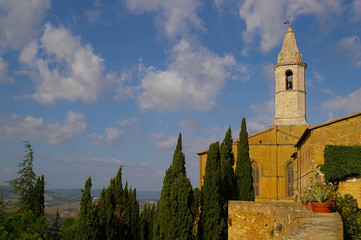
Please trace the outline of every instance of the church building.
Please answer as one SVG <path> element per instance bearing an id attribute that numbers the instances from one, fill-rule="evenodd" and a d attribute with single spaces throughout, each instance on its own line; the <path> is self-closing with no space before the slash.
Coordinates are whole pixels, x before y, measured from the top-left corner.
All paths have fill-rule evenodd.
<path id="1" fill-rule="evenodd" d="M 294 31 L 289 27 L 285 35 L 281 51 L 278 55 L 277 62 L 274 66 L 275 74 L 275 115 L 273 123 L 268 129 L 249 136 L 249 151 L 252 164 L 256 201 L 292 201 L 304 191 L 308 185 L 315 181 L 319 173 L 319 167 L 323 162 L 323 151 L 325 146 L 329 144 L 338 145 L 361 145 L 361 112 L 311 127 L 307 122 L 306 112 L 305 72 L 307 65 L 303 61 L 297 45 Z M 199 153 L 199 185 L 202 186 L 207 157 L 207 150 Z M 236 157 L 238 139 L 233 142 L 232 150 Z M 361 203 L 361 185 L 359 185 L 360 198 Z M 361 179 L 357 179 L 360 184 Z"/>

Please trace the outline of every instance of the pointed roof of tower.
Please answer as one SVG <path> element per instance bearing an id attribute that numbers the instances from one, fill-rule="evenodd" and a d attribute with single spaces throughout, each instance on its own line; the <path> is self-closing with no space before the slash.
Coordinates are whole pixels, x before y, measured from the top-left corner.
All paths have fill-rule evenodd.
<path id="1" fill-rule="evenodd" d="M 285 35 L 283 43 L 282 48 L 278 56 L 278 64 L 287 63 L 293 63 L 302 62 L 302 56 L 299 52 L 297 45 L 294 31 L 292 30 L 290 24 L 289 27 Z"/>

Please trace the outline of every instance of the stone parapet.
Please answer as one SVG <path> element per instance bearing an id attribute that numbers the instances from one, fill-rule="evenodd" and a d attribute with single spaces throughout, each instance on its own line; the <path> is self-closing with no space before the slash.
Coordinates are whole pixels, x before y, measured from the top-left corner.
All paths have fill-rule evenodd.
<path id="1" fill-rule="evenodd" d="M 343 239 L 343 229 L 342 221 L 338 213 L 324 214 L 315 214 L 311 211 L 304 208 L 298 203 L 292 202 L 256 202 L 230 201 L 228 205 L 228 240 L 243 239 L 251 240 L 256 239 L 300 239 L 304 240 L 311 239 Z M 303 236 L 301 239 L 297 236 Z"/>

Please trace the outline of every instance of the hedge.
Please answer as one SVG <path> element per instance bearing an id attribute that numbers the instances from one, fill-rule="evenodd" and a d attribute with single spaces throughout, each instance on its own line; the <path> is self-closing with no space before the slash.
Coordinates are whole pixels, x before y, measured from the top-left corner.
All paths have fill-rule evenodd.
<path id="1" fill-rule="evenodd" d="M 355 175 L 361 175 L 361 146 L 345 146 L 327 145 L 324 150 L 324 163 L 320 170 L 325 174 L 325 178 L 330 182 L 337 182 L 343 179 L 343 178 Z"/>

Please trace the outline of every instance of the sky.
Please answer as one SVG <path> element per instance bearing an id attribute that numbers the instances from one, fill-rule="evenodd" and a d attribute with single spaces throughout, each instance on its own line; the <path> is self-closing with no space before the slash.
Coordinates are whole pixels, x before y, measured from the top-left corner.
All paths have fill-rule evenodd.
<path id="1" fill-rule="evenodd" d="M 198 186 L 198 152 L 206 150 L 211 143 L 223 140 L 226 130 L 231 126 L 234 139 L 238 138 L 242 118 L 246 117 L 248 133 L 252 134 L 269 128 L 274 118 L 274 66 L 288 27 L 284 22 L 289 20 L 294 31 L 299 49 L 307 66 L 306 73 L 306 111 L 308 124 L 314 125 L 361 110 L 361 0 L 346 1 L 336 0 L 166 0 L 64 0 L 60 1 L 42 0 L 0 0 L 0 186 L 17 177 L 17 164 L 25 158 L 23 140 L 29 140 L 35 150 L 34 171 L 39 175 L 44 174 L 47 188 L 83 188 L 86 179 L 91 175 L 94 189 L 106 187 L 122 165 L 123 179 L 139 191 L 160 191 L 165 173 L 172 161 L 178 135 L 182 133 L 187 174 L 194 188 Z"/>

